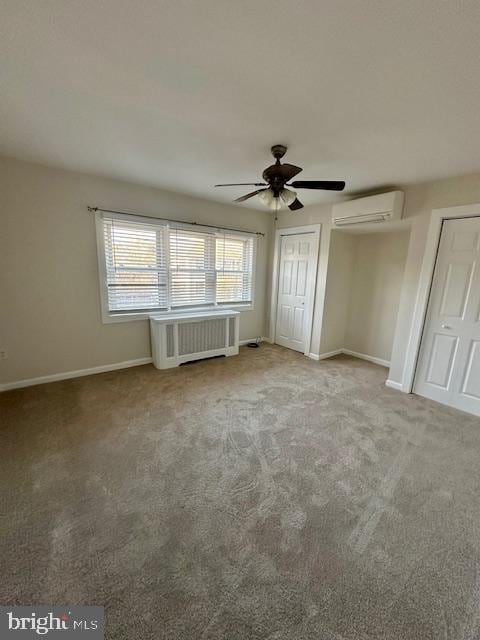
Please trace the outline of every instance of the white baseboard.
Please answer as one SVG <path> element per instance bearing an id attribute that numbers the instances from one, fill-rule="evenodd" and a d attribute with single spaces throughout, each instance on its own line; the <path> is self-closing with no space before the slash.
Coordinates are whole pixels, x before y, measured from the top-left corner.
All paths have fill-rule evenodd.
<path id="1" fill-rule="evenodd" d="M 146 357 L 105 365 L 78 370 L 54 374 L 0 384 L 0 392 L 26 387 L 85 376 L 137 366 L 148 364 L 152 362 L 152 357 Z M 239 345 L 244 345 L 250 342 L 255 342 L 258 338 L 254 338 L 239 341 Z M 269 341 L 264 336 L 259 341 Z"/>
<path id="2" fill-rule="evenodd" d="M 20 388 L 64 380 L 117 370 L 152 363 L 152 357 L 145 357 L 106 365 L 102 365 L 85 369 L 65 372 L 0 384 L 0 392 Z M 320 354 L 309 353 L 308 357 L 317 361 L 329 358 L 343 353 L 369 361 L 382 366 L 389 367 L 391 364 L 384 360 L 345 349 L 340 349 Z M 403 391 L 402 384 L 387 379 L 385 385 L 391 388 Z M 239 345 L 244 345 L 250 342 L 255 342 L 257 338 L 239 340 Z M 271 342 L 267 337 L 261 337 L 259 342 Z"/>
<path id="3" fill-rule="evenodd" d="M 393 389 L 400 391 L 404 391 L 402 383 L 397 382 L 389 379 L 387 379 L 385 383 L 386 386 Z"/>
<path id="4" fill-rule="evenodd" d="M 341 349 L 342 353 L 361 359 L 365 360 L 384 367 L 390 368 L 390 362 L 370 355 L 364 354 L 347 349 Z"/>
<path id="5" fill-rule="evenodd" d="M 343 349 L 340 349 L 336 350 L 320 354 L 321 355 L 315 354 L 309 354 L 309 357 L 313 357 L 313 359 L 318 360 L 323 360 L 340 354 L 343 353 Z"/>
<path id="6" fill-rule="evenodd" d="M 269 338 L 263 337 L 255 337 L 255 338 L 239 340 L 239 346 L 243 346 L 249 343 L 260 341 L 258 342 L 270 342 Z"/>
<path id="7" fill-rule="evenodd" d="M 342 348 L 332 351 L 323 353 L 319 355 L 317 354 L 309 354 L 309 357 L 316 360 L 322 360 L 326 359 L 342 354 L 348 355 L 368 361 L 376 364 L 388 368 L 390 367 L 390 362 L 370 355 L 364 354 L 347 349 Z"/>
<path id="8" fill-rule="evenodd" d="M 145 357 L 106 365 L 102 365 L 85 369 L 78 370 L 48 375 L 29 379 L 25 379 L 0 385 L 0 391 L 4 391 L 64 380 L 122 369 L 132 367 L 148 364 L 152 362 L 152 357 Z"/>

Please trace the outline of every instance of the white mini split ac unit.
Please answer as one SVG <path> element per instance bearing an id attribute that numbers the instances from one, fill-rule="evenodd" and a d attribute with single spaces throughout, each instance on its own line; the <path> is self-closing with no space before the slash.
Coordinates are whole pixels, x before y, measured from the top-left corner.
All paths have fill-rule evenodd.
<path id="1" fill-rule="evenodd" d="M 153 361 L 156 368 L 163 369 L 174 367 L 189 361 L 223 355 L 228 356 L 239 354 L 239 323 L 240 311 L 222 309 L 205 312 L 181 312 L 168 315 L 150 315 L 150 325 Z"/>
<path id="2" fill-rule="evenodd" d="M 352 200 L 335 204 L 332 207 L 332 222 L 334 227 L 341 227 L 351 225 L 356 225 L 370 223 L 379 223 L 400 220 L 402 216 L 404 199 L 404 194 L 401 190 L 384 193 Z"/>

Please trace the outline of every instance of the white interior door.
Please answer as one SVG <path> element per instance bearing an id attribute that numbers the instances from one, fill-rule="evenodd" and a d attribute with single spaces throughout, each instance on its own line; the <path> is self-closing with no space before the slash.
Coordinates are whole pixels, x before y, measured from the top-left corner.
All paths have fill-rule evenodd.
<path id="1" fill-rule="evenodd" d="M 307 349 L 311 331 L 311 311 L 314 295 L 313 289 L 315 281 L 316 252 L 318 251 L 317 235 L 313 232 L 281 236 L 277 310 L 275 336 L 275 343 L 304 353 Z"/>
<path id="2" fill-rule="evenodd" d="M 413 392 L 480 416 L 480 218 L 444 220 L 418 363 Z"/>

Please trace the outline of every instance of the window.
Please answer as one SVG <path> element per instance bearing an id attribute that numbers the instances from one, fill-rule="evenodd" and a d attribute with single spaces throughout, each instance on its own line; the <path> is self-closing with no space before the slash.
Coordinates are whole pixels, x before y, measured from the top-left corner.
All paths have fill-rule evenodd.
<path id="1" fill-rule="evenodd" d="M 215 292 L 214 253 L 213 247 L 214 235 L 181 229 L 171 229 L 169 233 L 170 247 L 169 255 L 170 269 L 170 285 L 171 297 L 170 302 L 172 307 L 187 306 L 199 306 L 215 304 L 216 300 Z"/>
<path id="2" fill-rule="evenodd" d="M 167 273 L 165 257 L 165 228 L 145 224 L 141 225 L 115 220 L 103 220 L 108 310 L 113 312 L 143 309 L 167 308 Z"/>
<path id="3" fill-rule="evenodd" d="M 225 303 L 240 300 L 251 300 L 252 294 L 252 280 L 251 276 L 253 256 L 253 243 L 251 240 L 247 242 L 236 237 L 223 235 L 224 236 L 215 238 L 216 301 Z"/>
<path id="4" fill-rule="evenodd" d="M 253 288 L 254 236 L 232 232 L 209 231 L 188 225 L 173 226 L 164 222 L 146 222 L 97 214 L 97 221 L 101 230 L 99 237 L 99 255 L 104 308 L 108 314 L 140 313 L 155 310 L 169 311 L 177 308 L 204 307 L 219 305 L 251 305 Z"/>

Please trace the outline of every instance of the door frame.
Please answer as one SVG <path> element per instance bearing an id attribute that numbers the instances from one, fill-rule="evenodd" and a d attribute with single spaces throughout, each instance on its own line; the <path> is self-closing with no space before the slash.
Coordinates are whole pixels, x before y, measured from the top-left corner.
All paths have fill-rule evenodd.
<path id="1" fill-rule="evenodd" d="M 310 352 L 313 323 L 313 318 L 318 267 L 321 228 L 321 224 L 313 224 L 302 226 L 277 229 L 275 233 L 275 241 L 272 280 L 272 286 L 270 310 L 270 328 L 269 333 L 270 341 L 274 343 L 275 339 L 277 312 L 278 290 L 278 284 L 280 272 L 280 253 L 282 237 L 293 235 L 314 233 L 314 249 L 313 256 L 314 260 L 313 269 L 313 275 L 309 297 L 309 305 L 306 313 L 307 325 L 306 335 L 304 347 L 304 355 L 309 356 Z"/>
<path id="2" fill-rule="evenodd" d="M 443 225 L 444 220 L 480 217 L 480 202 L 475 204 L 441 208 L 432 210 L 427 237 L 412 321 L 410 335 L 406 355 L 402 380 L 402 391 L 409 393 L 413 391 L 420 353 L 420 349 L 423 336 L 434 276 Z"/>

